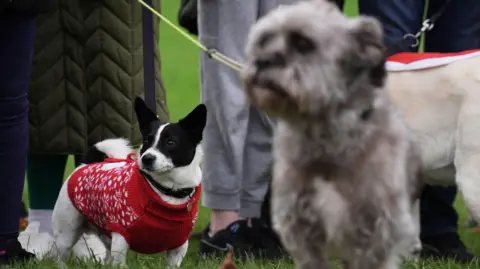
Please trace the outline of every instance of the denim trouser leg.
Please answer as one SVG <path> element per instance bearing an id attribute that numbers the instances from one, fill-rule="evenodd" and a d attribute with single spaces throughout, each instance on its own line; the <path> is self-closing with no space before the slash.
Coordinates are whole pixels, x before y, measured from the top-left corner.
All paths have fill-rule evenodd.
<path id="1" fill-rule="evenodd" d="M 18 236 L 19 224 L 22 202 L 22 196 L 25 174 L 25 168 L 27 159 L 28 141 L 28 108 L 29 104 L 27 99 L 28 85 L 33 57 L 33 49 L 35 34 L 35 16 L 31 14 L 9 12 L 11 13 L 0 13 L 0 174 L 0 251 L 5 250 L 8 242 Z"/>

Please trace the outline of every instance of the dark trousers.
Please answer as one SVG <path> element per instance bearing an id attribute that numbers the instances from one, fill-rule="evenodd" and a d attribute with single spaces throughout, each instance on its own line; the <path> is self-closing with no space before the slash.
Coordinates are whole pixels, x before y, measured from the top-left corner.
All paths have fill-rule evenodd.
<path id="1" fill-rule="evenodd" d="M 449 5 L 444 14 L 440 17 L 431 31 L 426 34 L 424 50 L 428 52 L 454 52 L 480 48 L 480 0 L 454 0 Z M 377 17 L 383 23 L 386 44 L 394 46 L 399 42 L 406 33 L 415 33 L 421 28 L 425 2 L 424 0 L 359 0 L 360 13 Z M 421 233 L 423 237 L 457 231 L 458 216 L 453 206 L 456 194 L 456 187 L 451 187 L 427 186 L 421 197 Z M 430 0 L 427 14 L 428 18 L 444 4 L 445 0 Z"/>
<path id="2" fill-rule="evenodd" d="M 9 14 L 0 13 L 0 251 L 4 250 L 8 241 L 18 236 L 20 214 L 28 147 L 28 101 L 27 96 L 33 56 L 33 47 L 35 36 L 35 16 L 31 14 L 10 12 Z"/>

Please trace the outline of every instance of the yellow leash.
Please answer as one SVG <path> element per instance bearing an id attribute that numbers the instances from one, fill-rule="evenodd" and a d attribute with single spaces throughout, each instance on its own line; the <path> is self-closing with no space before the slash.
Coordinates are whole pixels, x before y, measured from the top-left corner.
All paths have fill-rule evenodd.
<path id="1" fill-rule="evenodd" d="M 142 0 L 137 0 L 140 4 L 149 10 L 161 20 L 168 24 L 168 25 L 174 29 L 206 53 L 211 58 L 217 61 L 234 70 L 240 71 L 242 68 L 242 64 L 230 58 L 214 49 L 210 49 L 205 46 L 191 36 L 185 31 L 178 26 L 173 23 L 149 5 Z"/>

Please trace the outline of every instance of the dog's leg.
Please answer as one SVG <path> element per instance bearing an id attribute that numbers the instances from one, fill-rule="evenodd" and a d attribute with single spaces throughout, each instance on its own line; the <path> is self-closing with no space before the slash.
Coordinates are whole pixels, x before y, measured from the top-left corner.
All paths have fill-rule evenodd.
<path id="1" fill-rule="evenodd" d="M 292 226 L 294 229 L 279 229 L 277 225 L 275 224 L 276 229 L 279 234 L 283 244 L 288 253 L 292 256 L 296 269 L 327 269 L 329 268 L 327 260 L 325 256 L 324 248 L 321 240 L 315 240 L 318 238 L 312 230 L 312 237 L 308 238 L 306 233 L 300 234 L 292 231 L 299 231 L 295 228 L 301 228 L 298 226 Z M 284 222 L 284 227 L 289 225 Z"/>
<path id="2" fill-rule="evenodd" d="M 118 233 L 112 233 L 111 248 L 110 253 L 111 251 L 111 263 L 112 265 L 116 265 L 125 266 L 126 264 L 127 252 L 128 254 L 129 247 L 128 243 L 122 235 Z"/>
<path id="3" fill-rule="evenodd" d="M 183 259 L 187 252 L 188 248 L 188 241 L 186 241 L 183 245 L 177 248 L 173 249 L 167 251 L 167 262 L 169 267 L 180 267 L 181 264 Z"/>
<path id="4" fill-rule="evenodd" d="M 399 268 L 398 261 L 399 260 L 394 257 L 395 256 L 391 256 L 391 257 L 387 259 L 380 265 L 379 269 L 395 269 Z"/>
<path id="5" fill-rule="evenodd" d="M 314 230 L 310 233 L 304 233 L 299 234 L 296 231 L 301 228 L 305 229 L 306 227 L 301 225 L 302 220 L 300 219 L 290 222 L 282 222 L 281 226 L 277 224 L 276 214 L 273 220 L 275 228 L 279 235 L 286 250 L 293 258 L 296 269 L 327 269 L 329 268 L 327 260 L 325 256 L 324 247 L 322 243 L 324 236 L 319 236 Z M 308 234 L 312 235 L 308 238 Z M 322 227 L 318 228 L 322 230 Z M 316 240 L 320 238 L 322 239 Z"/>
<path id="6" fill-rule="evenodd" d="M 405 257 L 409 260 L 415 260 L 419 257 L 418 256 L 422 249 L 422 246 L 420 238 L 420 201 L 418 198 L 417 200 L 412 206 L 412 213 L 415 226 L 415 236 L 413 244 L 407 255 L 409 256 Z"/>
<path id="7" fill-rule="evenodd" d="M 456 148 L 454 162 L 456 170 L 456 181 L 460 191 L 467 206 L 475 219 L 480 222 L 480 141 L 479 137 L 480 133 L 480 126 L 479 122 L 480 116 L 480 78 L 478 77 L 472 80 L 476 82 L 466 87 L 468 98 L 464 98 L 465 100 L 461 107 L 458 119 L 458 123 L 456 133 Z"/>
<path id="8" fill-rule="evenodd" d="M 111 264 L 111 251 L 112 239 L 106 235 L 105 234 L 101 234 L 99 237 L 102 242 L 104 245 L 106 249 L 106 253 L 104 261 L 104 264 Z"/>
<path id="9" fill-rule="evenodd" d="M 62 187 L 55 205 L 52 216 L 52 226 L 55 243 L 54 250 L 57 251 L 56 259 L 60 266 L 64 266 L 65 262 L 69 258 L 70 251 L 76 242 L 77 242 L 84 231 L 85 218 L 72 204 L 68 195 L 67 188 L 68 179 Z"/>
<path id="10" fill-rule="evenodd" d="M 465 159 L 461 162 L 455 164 L 457 169 L 456 174 L 456 181 L 467 207 L 475 220 L 480 221 L 480 152 L 478 152 L 478 155 L 471 156 L 467 159 Z"/>
<path id="11" fill-rule="evenodd" d="M 351 255 L 346 263 L 345 269 L 364 269 L 368 268 L 375 269 L 395 269 L 399 268 L 398 261 L 393 254 L 387 255 L 383 255 L 375 256 L 374 253 L 377 252 L 377 254 L 383 252 L 383 250 L 380 250 L 372 252 L 370 248 L 366 247 L 365 249 L 356 249 L 358 250 L 355 254 Z M 366 252 L 369 251 L 369 253 Z"/>
<path id="12" fill-rule="evenodd" d="M 273 229 L 277 232 L 282 244 L 287 252 L 291 255 L 294 261 L 296 269 L 329 269 L 325 251 L 326 233 L 325 226 L 315 222 L 316 209 L 308 202 L 313 201 L 312 197 L 297 199 L 298 195 L 289 195 L 289 197 L 285 197 L 279 186 L 276 190 L 273 184 L 271 200 L 271 213 Z M 295 212 L 299 207 L 304 210 L 291 215 L 291 212 Z"/>

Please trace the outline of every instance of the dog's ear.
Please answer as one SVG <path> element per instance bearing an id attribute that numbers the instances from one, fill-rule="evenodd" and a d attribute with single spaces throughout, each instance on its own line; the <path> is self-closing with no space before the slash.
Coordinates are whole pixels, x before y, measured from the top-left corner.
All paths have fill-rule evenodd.
<path id="1" fill-rule="evenodd" d="M 159 120 L 153 111 L 149 109 L 144 101 L 140 97 L 136 97 L 134 104 L 134 107 L 139 125 L 140 131 L 141 132 L 143 136 L 146 136 L 149 132 L 150 134 L 150 127 L 152 122 L 155 121 L 159 121 Z"/>
<path id="2" fill-rule="evenodd" d="M 385 47 L 383 41 L 383 30 L 379 21 L 373 17 L 362 16 L 350 20 L 351 24 L 350 32 L 356 45 L 356 49 L 360 50 L 355 52 L 359 59 L 358 60 L 360 65 L 370 67 L 375 67 L 379 64 L 385 61 L 386 53 Z"/>
<path id="3" fill-rule="evenodd" d="M 188 115 L 178 121 L 179 124 L 183 129 L 187 131 L 199 142 L 202 140 L 202 134 L 206 124 L 207 116 L 207 109 L 204 104 L 200 104 L 191 111 Z"/>

